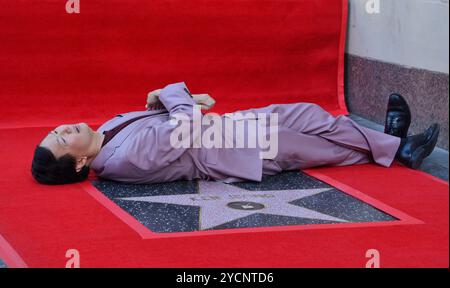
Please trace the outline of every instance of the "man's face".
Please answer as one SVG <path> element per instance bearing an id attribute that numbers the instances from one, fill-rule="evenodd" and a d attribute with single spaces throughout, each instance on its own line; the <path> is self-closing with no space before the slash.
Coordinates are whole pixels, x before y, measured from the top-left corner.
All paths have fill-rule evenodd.
<path id="1" fill-rule="evenodd" d="M 94 132 L 86 123 L 80 123 L 76 124 L 69 124 L 61 125 L 50 131 L 40 144 L 40 146 L 44 147 L 50 150 L 57 159 L 68 153 L 78 159 L 80 157 L 87 156 L 92 145 Z"/>

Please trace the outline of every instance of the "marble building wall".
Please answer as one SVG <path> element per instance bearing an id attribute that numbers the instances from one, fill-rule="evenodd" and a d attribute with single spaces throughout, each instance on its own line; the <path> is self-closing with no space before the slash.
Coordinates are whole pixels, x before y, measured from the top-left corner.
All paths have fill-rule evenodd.
<path id="1" fill-rule="evenodd" d="M 346 52 L 346 67 L 345 72 L 346 100 L 350 112 L 384 125 L 388 95 L 393 92 L 397 92 L 403 95 L 411 106 L 412 120 L 409 134 L 420 133 L 435 121 L 441 124 L 441 132 L 437 146 L 448 150 L 449 112 L 448 114 L 449 93 L 449 0 L 349 0 L 349 17 Z"/>

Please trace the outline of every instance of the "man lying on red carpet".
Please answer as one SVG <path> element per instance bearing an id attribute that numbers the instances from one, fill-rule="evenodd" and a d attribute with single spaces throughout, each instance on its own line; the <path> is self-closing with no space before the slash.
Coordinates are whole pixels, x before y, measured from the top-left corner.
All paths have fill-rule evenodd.
<path id="1" fill-rule="evenodd" d="M 201 104 L 203 109 L 210 109 L 215 101 L 207 94 L 191 94 L 184 82 L 177 82 L 149 93 L 147 102 L 149 110 L 121 114 L 108 121 L 95 132 L 85 123 L 62 125 L 49 132 L 36 148 L 31 169 L 33 177 L 41 184 L 67 184 L 86 180 L 91 167 L 98 177 L 121 182 L 137 184 L 199 179 L 221 181 L 227 183 L 245 181 L 261 181 L 263 174 L 273 175 L 285 170 L 295 170 L 320 166 L 342 166 L 373 162 L 389 168 L 394 159 L 413 169 L 417 169 L 435 147 L 441 126 L 436 123 L 420 134 L 407 136 L 411 116 L 406 102 L 400 95 L 394 94 L 390 96 L 386 120 L 385 133 L 363 127 L 344 115 L 334 117 L 318 105 L 311 103 L 273 104 L 266 107 L 238 111 L 220 116 L 214 113 L 202 114 L 198 112 Z M 201 130 L 193 128 L 200 123 Z"/>

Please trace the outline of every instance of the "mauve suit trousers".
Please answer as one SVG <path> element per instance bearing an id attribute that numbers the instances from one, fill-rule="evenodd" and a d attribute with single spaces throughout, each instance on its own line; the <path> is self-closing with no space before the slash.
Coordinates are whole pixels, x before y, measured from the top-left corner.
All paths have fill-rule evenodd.
<path id="1" fill-rule="evenodd" d="M 256 113 L 278 113 L 278 154 L 272 159 L 263 159 L 263 174 L 273 175 L 285 170 L 294 170 L 320 166 L 340 166 L 360 164 L 373 162 L 386 167 L 390 166 L 399 147 L 401 138 L 361 126 L 345 115 L 335 117 L 316 104 L 304 102 L 299 103 L 270 105 L 266 107 L 239 111 L 244 114 L 249 112 Z"/>

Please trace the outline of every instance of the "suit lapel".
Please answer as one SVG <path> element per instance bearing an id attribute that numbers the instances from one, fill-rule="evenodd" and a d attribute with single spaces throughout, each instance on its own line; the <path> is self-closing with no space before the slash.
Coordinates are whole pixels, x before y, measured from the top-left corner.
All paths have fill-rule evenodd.
<path id="1" fill-rule="evenodd" d="M 101 149 L 99 153 L 91 164 L 90 167 L 100 173 L 102 172 L 104 167 L 104 163 L 113 155 L 117 147 L 119 147 L 137 126 L 137 122 L 133 122 L 124 128 L 116 135 Z M 96 132 L 102 133 L 106 131 L 110 130 L 127 121 L 133 118 L 145 115 L 148 115 L 150 119 L 150 117 L 160 115 L 168 112 L 165 109 L 146 111 L 138 111 L 125 113 L 116 115 L 117 116 L 108 121 L 98 128 Z"/>

